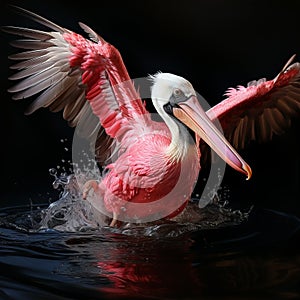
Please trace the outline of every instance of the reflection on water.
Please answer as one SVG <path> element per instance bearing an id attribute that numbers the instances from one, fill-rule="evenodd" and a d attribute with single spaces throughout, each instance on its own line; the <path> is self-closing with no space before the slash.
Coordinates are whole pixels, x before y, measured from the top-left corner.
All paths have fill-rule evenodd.
<path id="1" fill-rule="evenodd" d="M 27 211 L 23 208 L 15 209 L 1 210 L 0 233 L 0 299 L 163 299 L 212 299 L 216 298 L 229 299 L 299 299 L 300 271 L 300 221 L 295 217 L 268 210 L 253 210 L 248 219 L 236 225 L 230 224 L 208 228 L 206 220 L 202 225 L 182 223 L 156 224 L 147 227 L 139 226 L 125 226 L 120 229 L 112 229 L 108 227 L 92 228 L 83 232 L 61 232 L 51 229 L 31 230 L 41 219 L 41 210 Z"/>

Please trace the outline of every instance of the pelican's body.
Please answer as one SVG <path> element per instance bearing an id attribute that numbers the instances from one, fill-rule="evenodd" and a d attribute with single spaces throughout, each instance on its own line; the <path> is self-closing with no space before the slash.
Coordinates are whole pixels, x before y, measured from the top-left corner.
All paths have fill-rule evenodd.
<path id="1" fill-rule="evenodd" d="M 14 93 L 13 99 L 22 99 L 42 92 L 29 108 L 27 113 L 31 113 L 41 107 L 48 107 L 53 111 L 64 110 L 64 117 L 72 126 L 76 126 L 81 122 L 86 123 L 89 135 L 98 130 L 99 134 L 96 143 L 96 153 L 100 162 L 106 162 L 113 144 L 117 144 L 117 158 L 108 164 L 103 164 L 108 171 L 101 182 L 90 181 L 85 184 L 83 197 L 88 199 L 88 192 L 92 187 L 96 193 L 98 201 L 102 201 L 105 208 L 112 216 L 111 225 L 115 225 L 117 220 L 136 221 L 146 221 L 165 218 L 171 218 L 181 212 L 191 195 L 200 170 L 200 157 L 199 142 L 202 138 L 214 151 L 232 167 L 250 177 L 251 169 L 213 124 L 213 120 L 220 118 L 225 134 L 237 148 L 243 146 L 248 139 L 256 139 L 260 131 L 264 139 L 270 138 L 273 132 L 279 133 L 283 120 L 282 110 L 289 116 L 299 109 L 299 97 L 295 99 L 295 94 L 299 95 L 299 64 L 285 67 L 273 81 L 254 82 L 250 87 L 230 91 L 228 98 L 206 113 L 201 109 L 192 85 L 182 77 L 167 73 L 158 73 L 152 77 L 153 84 L 151 94 L 152 102 L 163 122 L 153 121 L 131 80 L 118 50 L 104 40 L 84 24 L 79 24 L 90 35 L 90 40 L 23 9 L 16 8 L 22 13 L 54 30 L 50 32 L 8 26 L 3 29 L 8 32 L 30 38 L 14 42 L 14 46 L 28 50 L 11 56 L 12 60 L 22 60 L 12 68 L 22 70 L 11 77 L 11 79 L 24 79 L 9 90 Z M 284 104 L 281 98 L 282 91 L 291 92 Z M 97 124 L 90 122 L 90 109 L 97 118 Z M 94 202 L 95 207 L 102 206 Z M 195 132 L 190 135 L 189 130 Z"/>
<path id="2" fill-rule="evenodd" d="M 188 145 L 187 153 L 179 160 L 174 160 L 167 155 L 166 152 L 171 142 L 170 132 L 161 130 L 155 131 L 137 138 L 115 162 L 108 166 L 109 172 L 99 184 L 99 192 L 108 210 L 116 213 L 119 217 L 122 212 L 122 207 L 126 208 L 126 201 L 133 203 L 153 203 L 151 209 L 159 219 L 167 216 L 171 218 L 179 213 L 190 198 L 200 170 L 199 156 L 195 144 Z M 131 219 L 137 216 L 139 220 L 148 217 L 150 206 L 146 211 L 144 206 L 138 207 L 131 207 L 126 213 L 126 217 Z M 161 203 L 156 202 L 169 194 L 172 193 L 172 198 Z M 190 169 L 182 170 L 182 166 L 190 166 Z M 176 184 L 180 184 L 180 188 L 174 189 Z M 180 183 L 177 182 L 181 176 Z"/>

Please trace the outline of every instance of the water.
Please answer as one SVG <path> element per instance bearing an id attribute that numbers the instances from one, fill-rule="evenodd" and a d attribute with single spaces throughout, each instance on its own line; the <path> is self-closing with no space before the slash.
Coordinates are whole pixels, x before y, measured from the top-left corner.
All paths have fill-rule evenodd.
<path id="1" fill-rule="evenodd" d="M 107 220 L 91 207 L 88 202 L 82 200 L 76 190 L 72 176 L 59 176 L 52 170 L 52 174 L 55 178 L 54 185 L 62 188 L 61 199 L 49 205 L 3 208 L 0 212 L 0 299 L 44 299 L 186 299 L 300 299 L 300 220 L 294 216 L 274 211 L 254 208 L 246 212 L 232 211 L 225 202 L 216 201 L 200 211 L 196 203 L 191 202 L 185 214 L 175 221 L 136 225 L 124 224 L 118 228 L 107 227 Z"/>

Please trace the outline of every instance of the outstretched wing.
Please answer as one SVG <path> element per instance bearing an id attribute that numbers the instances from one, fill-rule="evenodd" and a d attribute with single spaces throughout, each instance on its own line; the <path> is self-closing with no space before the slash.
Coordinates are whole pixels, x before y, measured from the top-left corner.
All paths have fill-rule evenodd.
<path id="1" fill-rule="evenodd" d="M 235 148 L 244 148 L 249 141 L 253 140 L 265 142 L 271 139 L 273 134 L 282 134 L 290 124 L 291 118 L 300 112 L 300 65 L 298 62 L 291 64 L 294 55 L 284 67 L 280 73 L 272 80 L 261 79 L 257 81 L 250 82 L 247 87 L 239 86 L 235 89 L 231 87 L 225 94 L 227 98 L 206 112 L 212 120 L 218 118 L 222 126 L 225 135 Z"/>
<path id="2" fill-rule="evenodd" d="M 89 40 L 80 35 L 62 27 L 40 16 L 19 7 L 15 7 L 16 11 L 51 29 L 51 32 L 26 28 L 10 26 L 1 27 L 4 32 L 22 37 L 22 39 L 16 40 L 10 44 L 25 51 L 8 56 L 13 60 L 18 62 L 10 67 L 18 71 L 8 79 L 20 81 L 10 88 L 9 92 L 13 93 L 13 99 L 17 100 L 37 96 L 25 113 L 30 114 L 42 107 L 48 107 L 51 111 L 56 112 L 63 110 L 63 117 L 69 122 L 70 126 L 76 126 L 83 119 L 88 129 L 85 134 L 89 135 L 97 131 L 98 137 L 96 146 L 104 151 L 108 151 L 113 139 L 120 140 L 126 130 L 126 125 L 136 119 L 147 120 L 148 113 L 131 80 L 118 50 L 98 35 L 86 25 L 79 23 L 83 30 L 90 36 Z M 91 110 L 97 118 L 92 115 Z"/>

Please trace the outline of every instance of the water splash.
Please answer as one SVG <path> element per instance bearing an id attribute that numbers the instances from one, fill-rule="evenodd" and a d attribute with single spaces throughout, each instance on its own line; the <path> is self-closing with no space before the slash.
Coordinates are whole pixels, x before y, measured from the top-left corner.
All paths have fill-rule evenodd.
<path id="1" fill-rule="evenodd" d="M 0 225 L 16 228 L 24 231 L 37 232 L 53 230 L 64 232 L 83 232 L 99 230 L 106 230 L 117 233 L 128 235 L 160 236 L 171 237 L 177 236 L 188 232 L 206 229 L 211 229 L 235 225 L 239 224 L 247 220 L 251 209 L 244 212 L 237 210 L 232 210 L 228 205 L 229 192 L 227 188 L 211 189 L 209 197 L 212 199 L 209 204 L 204 207 L 199 207 L 200 197 L 193 198 L 182 213 L 170 221 L 162 220 L 144 224 L 130 224 L 124 223 L 118 228 L 111 228 L 107 226 L 110 221 L 108 217 L 102 214 L 96 209 L 89 202 L 82 199 L 82 187 L 85 182 L 92 179 L 99 180 L 99 169 L 94 159 L 89 159 L 87 153 L 82 153 L 84 163 L 79 166 L 70 165 L 70 162 L 62 161 L 65 165 L 50 169 L 49 173 L 54 179 L 52 184 L 54 189 L 59 190 L 60 194 L 57 201 L 53 202 L 48 206 L 44 208 L 36 207 L 34 210 L 32 204 L 29 211 L 25 211 L 15 214 L 8 214 L 3 216 Z M 100 172 L 102 177 L 106 174 Z"/>
<path id="2" fill-rule="evenodd" d="M 60 196 L 58 200 L 52 203 L 45 209 L 41 213 L 41 219 L 39 229 L 40 230 L 54 229 L 59 231 L 78 232 L 98 229 L 100 227 L 107 225 L 108 221 L 106 216 L 103 215 L 97 210 L 87 201 L 82 199 L 81 187 L 87 180 L 94 179 L 94 171 L 95 165 L 93 169 L 89 164 L 83 172 L 77 168 L 77 174 L 68 174 L 64 172 L 60 173 L 54 168 L 49 169 L 50 175 L 54 177 L 53 188 L 61 190 Z"/>
<path id="3" fill-rule="evenodd" d="M 237 210 L 233 210 L 217 202 L 209 204 L 203 209 L 199 209 L 198 204 L 198 199 L 190 202 L 184 212 L 171 221 L 162 220 L 145 224 L 135 224 L 125 223 L 117 228 L 108 227 L 109 221 L 106 216 L 102 215 L 87 202 L 78 197 L 71 197 L 71 194 L 65 192 L 62 197 L 45 208 L 41 208 L 37 205 L 35 208 L 21 207 L 18 208 L 14 207 L 0 210 L 0 226 L 3 227 L 16 229 L 25 232 L 47 232 L 51 231 L 68 232 L 88 232 L 113 233 L 134 236 L 167 237 L 173 238 L 186 233 L 195 232 L 205 230 L 216 229 L 238 225 L 248 220 L 251 209 L 244 212 Z"/>
<path id="4" fill-rule="evenodd" d="M 193 198 L 182 213 L 170 221 L 161 220 L 145 224 L 134 224 L 124 223 L 118 228 L 112 228 L 107 226 L 109 223 L 109 218 L 102 214 L 92 206 L 89 202 L 82 199 L 81 190 L 79 186 L 95 175 L 90 168 L 88 172 L 75 175 L 73 174 L 59 173 L 55 168 L 49 170 L 50 175 L 54 177 L 53 188 L 61 190 L 60 196 L 58 200 L 52 203 L 48 207 L 41 209 L 37 206 L 35 210 L 31 208 L 29 212 L 25 211 L 15 214 L 2 215 L 2 225 L 25 231 L 36 232 L 46 232 L 53 230 L 63 232 L 73 232 L 106 231 L 126 235 L 160 237 L 175 237 L 190 232 L 231 226 L 240 224 L 248 219 L 251 209 L 245 211 L 233 210 L 229 207 L 226 197 L 222 197 L 221 193 L 228 192 L 228 189 L 221 189 L 210 204 L 203 208 L 198 208 L 199 198 Z"/>

